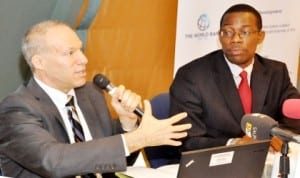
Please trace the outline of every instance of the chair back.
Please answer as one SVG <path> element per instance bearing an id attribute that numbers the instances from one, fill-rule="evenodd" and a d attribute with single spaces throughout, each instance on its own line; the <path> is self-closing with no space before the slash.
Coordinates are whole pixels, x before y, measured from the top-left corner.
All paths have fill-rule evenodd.
<path id="1" fill-rule="evenodd" d="M 152 168 L 156 168 L 165 165 L 179 163 L 180 155 L 180 153 L 178 147 L 172 146 L 156 146 L 154 147 L 148 147 L 144 149 L 148 160 L 150 165 Z M 165 119 L 169 117 L 170 116 L 169 112 L 170 106 L 170 100 L 169 93 L 162 93 L 153 97 L 150 101 L 152 108 L 152 115 L 158 119 Z"/>
<path id="2" fill-rule="evenodd" d="M 154 116 L 158 119 L 164 119 L 168 117 L 169 117 L 170 101 L 169 93 L 162 93 L 153 97 L 150 101 L 152 108 L 152 112 L 153 116 Z"/>

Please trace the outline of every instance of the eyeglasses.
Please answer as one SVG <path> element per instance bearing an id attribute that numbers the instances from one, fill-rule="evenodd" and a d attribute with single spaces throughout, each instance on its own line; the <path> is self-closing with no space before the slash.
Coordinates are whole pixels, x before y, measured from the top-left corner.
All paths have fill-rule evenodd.
<path id="1" fill-rule="evenodd" d="M 237 32 L 230 30 L 220 30 L 219 34 L 220 34 L 221 37 L 228 38 L 230 38 L 234 37 L 237 33 L 239 37 L 242 38 L 246 38 L 250 36 L 255 33 L 257 33 L 260 31 L 243 31 Z"/>

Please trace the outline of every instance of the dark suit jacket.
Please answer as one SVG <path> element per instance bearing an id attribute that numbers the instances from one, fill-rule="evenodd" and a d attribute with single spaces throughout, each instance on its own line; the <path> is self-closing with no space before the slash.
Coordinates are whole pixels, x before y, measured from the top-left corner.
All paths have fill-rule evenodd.
<path id="1" fill-rule="evenodd" d="M 2 170 L 5 176 L 28 178 L 43 177 L 66 177 L 78 175 L 90 172 L 98 172 L 102 173 L 119 171 L 126 169 L 126 160 L 124 148 L 120 135 L 113 135 L 122 132 L 119 121 L 112 119 L 107 108 L 103 93 L 96 88 L 93 84 L 89 83 L 75 90 L 79 105 L 90 129 L 93 140 L 85 143 L 68 144 L 69 142 L 64 124 L 60 114 L 54 104 L 48 96 L 37 84 L 32 78 L 29 82 L 21 86 L 13 93 L 2 101 L 0 105 L 0 146 L 1 164 Z"/>
<path id="2" fill-rule="evenodd" d="M 241 119 L 244 114 L 238 91 L 231 72 L 226 62 L 222 51 L 218 50 L 195 60 L 181 67 L 178 71 L 170 89 L 171 103 L 171 114 L 173 114 L 184 111 L 188 112 L 188 118 L 184 121 L 192 123 L 192 128 L 188 132 L 188 136 L 184 141 L 183 146 L 183 150 L 190 150 L 218 146 L 225 145 L 228 139 L 243 136 L 244 134 L 241 129 L 240 123 Z M 251 78 L 251 85 L 253 96 L 253 112 L 260 113 L 268 115 L 281 123 L 283 116 L 281 112 L 281 107 L 284 100 L 288 98 L 298 98 L 299 94 L 296 88 L 292 86 L 286 66 L 284 63 L 263 58 L 259 55 L 255 55 L 255 60 Z"/>

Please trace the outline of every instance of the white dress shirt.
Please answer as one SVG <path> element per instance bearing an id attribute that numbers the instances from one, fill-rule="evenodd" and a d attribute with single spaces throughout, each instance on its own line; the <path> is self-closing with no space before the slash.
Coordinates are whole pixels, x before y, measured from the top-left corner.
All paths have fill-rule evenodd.
<path id="1" fill-rule="evenodd" d="M 249 86 L 250 86 L 251 76 L 253 68 L 254 60 L 253 58 L 252 63 L 245 68 L 244 69 L 235 64 L 231 63 L 226 57 L 224 54 L 225 61 L 227 62 L 227 63 L 233 76 L 235 83 L 238 89 L 238 87 L 241 81 L 241 77 L 239 76 L 240 74 L 243 70 L 247 72 L 247 77 Z"/>

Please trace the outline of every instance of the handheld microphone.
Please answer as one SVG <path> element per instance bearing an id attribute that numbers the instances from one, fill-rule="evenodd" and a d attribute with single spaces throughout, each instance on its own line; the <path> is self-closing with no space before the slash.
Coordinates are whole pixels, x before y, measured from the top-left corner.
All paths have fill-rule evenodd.
<path id="1" fill-rule="evenodd" d="M 291 141 L 296 143 L 300 143 L 300 135 L 296 134 L 291 131 L 280 128 L 279 127 L 278 122 L 266 115 L 258 113 L 251 113 L 253 114 L 248 114 L 244 115 L 241 121 L 241 127 L 245 134 L 250 137 L 256 139 L 260 140 L 261 139 L 269 139 L 273 136 L 276 136 L 286 141 Z"/>
<path id="2" fill-rule="evenodd" d="M 286 100 L 285 100 L 282 107 L 282 111 L 285 116 L 290 118 L 293 119 L 300 119 L 300 99 L 288 99 Z"/>
<path id="3" fill-rule="evenodd" d="M 95 75 L 93 79 L 93 83 L 100 88 L 105 90 L 106 91 L 111 95 L 115 92 L 116 87 L 112 84 L 108 78 L 101 74 L 96 74 L 98 75 Z M 136 107 L 133 112 L 138 116 L 141 118 L 142 117 L 144 113 L 142 109 L 138 107 Z"/>

